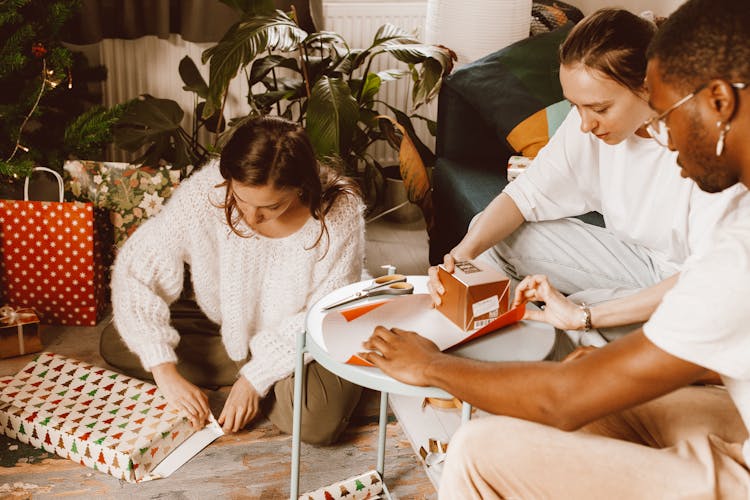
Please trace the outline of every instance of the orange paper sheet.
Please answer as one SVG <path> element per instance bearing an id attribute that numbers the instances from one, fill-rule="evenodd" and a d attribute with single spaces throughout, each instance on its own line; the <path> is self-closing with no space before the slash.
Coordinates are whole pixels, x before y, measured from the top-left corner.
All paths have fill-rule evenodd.
<path id="1" fill-rule="evenodd" d="M 362 343 L 371 335 L 376 326 L 381 325 L 387 328 L 397 328 L 414 331 L 434 342 L 441 351 L 520 321 L 523 317 L 525 310 L 523 305 L 505 313 L 483 328 L 465 332 L 432 307 L 432 302 L 429 294 L 413 294 L 375 303 L 370 303 L 346 309 L 329 312 L 323 320 L 322 328 L 325 345 L 330 355 L 338 361 L 361 366 L 372 366 L 356 354 L 363 351 Z"/>

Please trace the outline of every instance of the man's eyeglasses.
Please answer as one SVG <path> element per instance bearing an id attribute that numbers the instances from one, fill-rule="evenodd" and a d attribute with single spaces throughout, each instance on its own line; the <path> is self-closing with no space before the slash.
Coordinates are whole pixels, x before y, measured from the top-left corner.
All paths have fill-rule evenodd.
<path id="1" fill-rule="evenodd" d="M 703 84 L 687 95 L 680 99 L 662 113 L 656 116 L 651 118 L 644 123 L 645 128 L 652 138 L 659 144 L 664 147 L 668 147 L 670 138 L 669 133 L 669 129 L 666 123 L 667 116 L 673 111 L 694 97 L 708 85 Z M 746 83 L 731 83 L 732 87 L 739 90 L 746 88 Z"/>

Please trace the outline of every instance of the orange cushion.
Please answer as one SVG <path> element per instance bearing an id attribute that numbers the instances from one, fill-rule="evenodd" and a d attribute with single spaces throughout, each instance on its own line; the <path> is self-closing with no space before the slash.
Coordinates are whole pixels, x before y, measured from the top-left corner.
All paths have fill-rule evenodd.
<path id="1" fill-rule="evenodd" d="M 567 115 L 570 109 L 570 104 L 566 99 L 553 104 L 535 113 L 516 125 L 507 136 L 506 139 L 511 148 L 523 156 L 531 158 L 535 157 L 539 150 L 545 146 Z"/>

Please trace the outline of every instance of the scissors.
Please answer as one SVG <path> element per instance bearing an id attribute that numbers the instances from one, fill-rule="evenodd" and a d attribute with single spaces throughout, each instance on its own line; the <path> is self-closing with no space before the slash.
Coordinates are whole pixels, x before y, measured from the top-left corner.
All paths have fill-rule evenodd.
<path id="1" fill-rule="evenodd" d="M 372 296 L 388 294 L 389 295 L 400 295 L 413 293 L 414 288 L 412 284 L 406 282 L 406 276 L 398 274 L 392 274 L 379 277 L 375 279 L 371 285 L 346 298 L 333 303 L 327 306 L 323 307 L 323 310 L 327 310 L 365 298 Z"/>

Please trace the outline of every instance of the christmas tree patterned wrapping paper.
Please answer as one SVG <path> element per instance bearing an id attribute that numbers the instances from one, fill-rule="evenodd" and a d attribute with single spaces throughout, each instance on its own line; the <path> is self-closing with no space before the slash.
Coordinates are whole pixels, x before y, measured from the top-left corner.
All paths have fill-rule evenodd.
<path id="1" fill-rule="evenodd" d="M 187 420 L 178 414 L 178 410 L 171 407 L 155 385 L 85 363 L 48 352 L 43 352 L 14 376 L 0 378 L 0 432 L 12 438 L 129 482 L 138 482 L 166 476 L 223 433 L 212 417 L 207 427 L 196 433 Z M 162 461 L 172 463 L 172 469 L 157 468 Z"/>
<path id="2" fill-rule="evenodd" d="M 299 496 L 299 500 L 390 500 L 391 496 L 380 475 L 377 471 L 372 470 L 362 474 L 351 477 L 333 484 Z"/>

